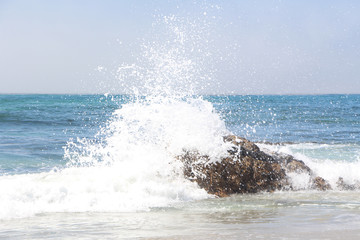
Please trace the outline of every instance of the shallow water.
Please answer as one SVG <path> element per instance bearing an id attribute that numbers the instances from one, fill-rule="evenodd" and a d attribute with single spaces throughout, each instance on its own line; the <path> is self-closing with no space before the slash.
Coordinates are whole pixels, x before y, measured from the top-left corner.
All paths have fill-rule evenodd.
<path id="1" fill-rule="evenodd" d="M 333 191 L 325 192 L 307 191 L 305 192 L 282 192 L 247 195 L 239 195 L 221 199 L 209 199 L 197 201 L 180 203 L 170 207 L 160 208 L 154 208 L 149 211 L 132 213 L 111 212 L 81 213 L 72 212 L 52 213 L 43 213 L 32 217 L 8 220 L 2 220 L 0 226 L 0 238 L 23 239 L 156 239 L 279 239 L 356 239 L 360 236 L 360 201 L 354 199 L 360 199 L 360 192 L 337 192 Z"/>

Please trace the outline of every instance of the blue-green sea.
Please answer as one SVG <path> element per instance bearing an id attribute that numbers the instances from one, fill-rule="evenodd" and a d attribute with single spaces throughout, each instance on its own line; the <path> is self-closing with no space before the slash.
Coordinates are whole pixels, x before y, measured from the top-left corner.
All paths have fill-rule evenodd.
<path id="1" fill-rule="evenodd" d="M 360 239 L 360 194 L 358 190 L 342 191 L 335 186 L 340 176 L 348 184 L 360 184 L 360 95 L 254 95 L 188 96 L 174 99 L 164 98 L 151 99 L 129 95 L 0 95 L 0 239 L 218 239 Z M 173 159 L 185 149 L 195 149 L 210 155 L 215 159 L 223 154 L 222 135 L 235 134 L 256 142 L 262 150 L 290 154 L 303 161 L 318 175 L 325 178 L 334 188 L 327 192 L 320 192 L 309 189 L 308 179 L 302 175 L 292 176 L 296 190 L 234 196 L 222 199 L 209 195 L 195 184 L 183 178 L 179 173 L 182 167 Z"/>

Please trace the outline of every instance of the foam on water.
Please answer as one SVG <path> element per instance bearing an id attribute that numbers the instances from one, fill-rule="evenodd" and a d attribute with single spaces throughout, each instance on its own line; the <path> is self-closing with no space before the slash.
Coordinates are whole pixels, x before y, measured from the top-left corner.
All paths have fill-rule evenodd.
<path id="1" fill-rule="evenodd" d="M 334 189 L 336 189 L 339 178 L 343 178 L 343 181 L 347 184 L 360 184 L 360 153 L 359 151 L 360 147 L 356 144 L 331 144 L 309 143 L 299 143 L 297 144 L 274 145 L 264 144 L 259 144 L 262 150 L 267 151 L 288 154 L 293 156 L 297 159 L 304 161 L 316 175 L 322 177 L 329 182 Z M 290 173 L 289 175 L 296 189 L 308 189 L 310 186 L 310 177 L 306 174 Z"/>
<path id="2" fill-rule="evenodd" d="M 211 197 L 202 189 L 183 177 L 182 163 L 175 158 L 187 150 L 196 150 L 204 154 L 209 154 L 214 161 L 226 153 L 227 146 L 223 143 L 222 136 L 227 133 L 225 125 L 210 103 L 203 100 L 190 98 L 186 100 L 154 97 L 125 104 L 119 109 L 114 112 L 113 117 L 106 127 L 101 130 L 97 138 L 93 139 L 81 139 L 68 143 L 65 156 L 69 160 L 67 169 L 45 173 L 8 176 L 0 176 L 0 188 L 2 192 L 0 199 L 1 212 L 0 218 L 29 215 L 46 212 L 120 211 L 132 211 L 147 210 L 153 207 L 164 207 L 180 201 L 187 201 Z"/>
<path id="3" fill-rule="evenodd" d="M 153 168 L 147 171 L 143 169 L 137 170 L 129 169 L 128 166 L 122 166 L 123 170 L 119 171 L 120 167 L 102 167 L 70 168 L 57 172 L 23 175 L 7 176 L 1 177 L 0 185 L 2 190 L 2 194 L 0 201 L 2 210 L 0 214 L 0 218 L 19 217 L 30 216 L 34 214 L 49 212 L 83 212 L 100 211 L 121 212 L 144 211 L 148 210 L 153 207 L 164 207 L 180 201 L 186 201 L 198 199 L 202 199 L 208 197 L 205 191 L 199 189 L 196 185 L 177 176 L 163 176 L 165 171 L 161 169 L 162 173 L 157 172 Z"/>
<path id="4" fill-rule="evenodd" d="M 65 152 L 65 158 L 69 161 L 66 169 L 36 174 L 5 176 L 0 177 L 0 187 L 1 191 L 0 202 L 1 209 L 0 218 L 28 216 L 34 214 L 48 212 L 126 211 L 141 211 L 148 210 L 153 207 L 165 207 L 181 201 L 188 201 L 212 197 L 194 183 L 187 180 L 183 177 L 182 163 L 175 157 L 188 150 L 196 150 L 204 154 L 209 154 L 214 162 L 225 154 L 227 147 L 222 138 L 227 132 L 225 125 L 213 108 L 212 104 L 199 98 L 178 99 L 159 97 L 151 97 L 122 105 L 120 109 L 115 111 L 112 118 L 94 139 L 80 139 L 69 142 Z"/>
<path id="5" fill-rule="evenodd" d="M 184 100 L 160 97 L 134 101 L 124 105 L 113 113 L 113 117 L 94 139 L 80 139 L 68 143 L 65 156 L 68 161 L 68 165 L 65 169 L 36 174 L 5 176 L 0 177 L 0 189 L 2 190 L 0 198 L 0 218 L 19 217 L 40 213 L 51 212 L 119 211 L 123 212 L 148 210 L 154 207 L 165 207 L 181 201 L 188 201 L 212 197 L 194 183 L 187 180 L 183 177 L 182 163 L 175 157 L 186 151 L 196 150 L 204 154 L 209 154 L 214 162 L 226 153 L 227 145 L 223 142 L 222 138 L 227 132 L 225 125 L 213 108 L 212 104 L 204 100 L 191 98 Z"/>

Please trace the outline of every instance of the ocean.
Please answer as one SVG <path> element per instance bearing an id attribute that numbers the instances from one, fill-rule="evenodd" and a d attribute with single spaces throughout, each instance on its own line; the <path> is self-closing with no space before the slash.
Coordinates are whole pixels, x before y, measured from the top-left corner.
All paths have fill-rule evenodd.
<path id="1" fill-rule="evenodd" d="M 348 184 L 360 184 L 360 95 L 257 95 L 185 96 L 177 97 L 157 96 L 137 97 L 133 95 L 0 95 L 0 239 L 246 239 L 360 239 L 360 190 L 337 190 L 336 183 L 340 177 Z M 216 198 L 182 176 L 182 164 L 175 158 L 186 150 L 196 150 L 209 156 L 215 161 L 227 152 L 221 137 L 228 134 L 239 135 L 257 143 L 262 150 L 290 154 L 306 163 L 313 171 L 331 184 L 334 189 L 324 192 L 310 189 L 308 177 L 298 174 L 291 175 L 295 190 L 236 195 L 225 198 Z"/>

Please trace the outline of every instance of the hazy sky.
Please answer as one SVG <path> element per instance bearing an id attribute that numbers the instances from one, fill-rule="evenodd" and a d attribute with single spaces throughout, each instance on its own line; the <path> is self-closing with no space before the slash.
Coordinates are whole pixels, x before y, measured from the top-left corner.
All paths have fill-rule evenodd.
<path id="1" fill-rule="evenodd" d="M 43 0 L 0 0 L 0 93 L 88 93 L 123 92 L 113 72 L 123 63 L 130 64 L 136 62 L 136 56 L 141 54 L 141 44 L 148 41 L 165 41 L 160 31 L 153 25 L 165 16 L 175 16 L 182 19 L 185 25 L 188 20 L 196 25 L 188 34 L 199 35 L 199 39 L 205 43 L 198 46 L 208 53 L 209 65 L 203 65 L 204 71 L 212 72 L 212 84 L 204 88 L 203 93 L 274 94 L 360 93 L 360 1 L 310 1 L 273 1 L 269 0 L 257 1 L 144 1 L 76 0 L 49 1 Z M 98 66 L 105 70 L 99 74 Z M 132 80 L 134 85 L 142 83 Z M 195 29 L 201 29 L 197 34 Z"/>

